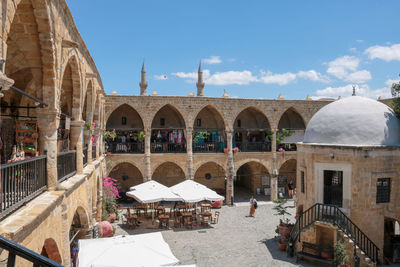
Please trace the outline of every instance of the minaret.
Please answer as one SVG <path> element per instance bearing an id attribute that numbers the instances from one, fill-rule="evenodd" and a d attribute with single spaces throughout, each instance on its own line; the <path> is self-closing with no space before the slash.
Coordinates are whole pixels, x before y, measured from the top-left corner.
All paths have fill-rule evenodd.
<path id="1" fill-rule="evenodd" d="M 356 89 L 356 86 L 355 85 L 351 86 L 353 87 L 353 91 L 352 96 L 356 96 L 356 91 L 355 93 Z"/>
<path id="2" fill-rule="evenodd" d="M 147 95 L 147 89 L 148 83 L 146 81 L 146 75 L 145 64 L 143 60 L 143 63 L 141 71 L 141 82 L 139 83 L 140 87 L 140 94 L 141 96 L 146 95 Z"/>
<path id="3" fill-rule="evenodd" d="M 203 96 L 204 94 L 204 89 L 205 83 L 203 81 L 203 74 L 201 66 L 201 60 L 200 62 L 198 72 L 198 82 L 196 83 L 197 89 L 197 96 Z"/>

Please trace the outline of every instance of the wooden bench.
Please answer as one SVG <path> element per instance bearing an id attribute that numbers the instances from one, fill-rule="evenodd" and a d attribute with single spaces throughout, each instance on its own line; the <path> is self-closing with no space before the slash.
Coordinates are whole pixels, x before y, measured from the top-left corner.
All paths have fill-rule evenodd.
<path id="1" fill-rule="evenodd" d="M 316 244 L 311 243 L 307 242 L 302 242 L 302 251 L 296 253 L 296 264 L 299 260 L 303 259 L 307 259 L 312 261 L 316 261 L 320 263 L 329 265 L 334 266 L 334 260 L 332 259 L 322 258 L 321 255 L 322 247 Z M 310 251 L 313 253 L 308 252 L 306 251 Z"/>

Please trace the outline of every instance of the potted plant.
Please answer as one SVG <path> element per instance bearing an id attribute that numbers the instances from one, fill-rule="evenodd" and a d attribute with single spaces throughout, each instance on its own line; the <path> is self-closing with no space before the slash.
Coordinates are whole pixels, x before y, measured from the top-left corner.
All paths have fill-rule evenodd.
<path id="1" fill-rule="evenodd" d="M 280 234 L 281 237 L 278 244 L 281 251 L 285 251 L 287 246 L 288 240 L 288 239 L 293 228 L 294 224 L 290 222 L 289 218 L 284 217 L 287 215 L 292 215 L 287 211 L 288 207 L 289 206 L 285 206 L 285 205 L 287 201 L 283 199 L 277 199 L 272 201 L 276 204 L 273 208 L 276 212 L 274 215 L 279 216 L 281 216 L 279 226 L 278 224 L 276 232 Z"/>
<path id="2" fill-rule="evenodd" d="M 348 265 L 347 263 L 349 259 L 349 255 L 347 253 L 345 245 L 342 241 L 338 241 L 335 246 L 334 248 L 334 252 L 335 262 L 337 265 L 337 266 L 344 267 L 350 267 L 349 263 Z"/>

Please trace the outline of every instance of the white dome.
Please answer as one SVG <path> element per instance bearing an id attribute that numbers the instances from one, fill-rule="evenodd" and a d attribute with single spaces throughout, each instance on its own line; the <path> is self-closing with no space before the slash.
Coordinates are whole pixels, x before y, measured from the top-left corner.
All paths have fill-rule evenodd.
<path id="1" fill-rule="evenodd" d="M 400 145 L 400 122 L 391 108 L 380 102 L 370 99 L 358 96 L 353 96 L 340 100 L 338 100 L 323 107 L 312 117 L 306 129 L 303 143 L 309 143 L 333 145 L 368 146 L 396 146 Z"/>

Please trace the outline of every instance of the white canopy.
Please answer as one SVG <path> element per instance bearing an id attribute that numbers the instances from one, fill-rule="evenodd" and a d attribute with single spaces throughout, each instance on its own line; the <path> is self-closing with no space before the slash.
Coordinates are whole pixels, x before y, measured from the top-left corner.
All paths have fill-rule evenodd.
<path id="1" fill-rule="evenodd" d="M 191 203 L 198 202 L 205 200 L 213 201 L 224 200 L 224 197 L 219 195 L 214 191 L 210 189 L 203 185 L 193 181 L 194 180 L 186 180 L 184 181 L 171 187 L 170 188 L 172 192 L 179 196 L 183 199 L 183 201 Z"/>
<path id="2" fill-rule="evenodd" d="M 168 244 L 163 239 L 161 232 L 135 235 L 119 236 L 109 238 L 91 239 L 80 239 L 78 244 L 79 248 L 77 263 L 77 267 L 121 267 L 130 266 L 134 267 L 139 266 L 169 266 L 178 264 L 179 260 L 173 255 Z"/>
<path id="3" fill-rule="evenodd" d="M 130 191 L 125 194 L 130 197 L 135 198 L 138 202 L 145 203 L 152 203 L 162 201 L 182 201 L 182 198 L 173 193 L 169 188 L 155 181 L 151 180 L 146 182 L 130 188 Z"/>

